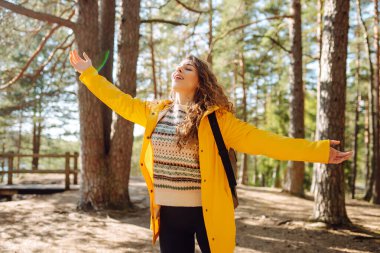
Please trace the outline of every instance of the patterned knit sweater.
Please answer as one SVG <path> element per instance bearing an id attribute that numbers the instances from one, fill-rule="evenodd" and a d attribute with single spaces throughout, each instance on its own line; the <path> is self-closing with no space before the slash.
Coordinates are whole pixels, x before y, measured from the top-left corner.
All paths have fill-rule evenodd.
<path id="1" fill-rule="evenodd" d="M 176 143 L 178 139 L 176 135 L 176 126 L 184 119 L 189 106 L 173 103 L 172 107 L 166 111 L 165 115 L 161 118 L 153 132 L 151 138 L 153 149 L 154 158 L 153 163 L 153 172 L 155 195 L 155 202 L 160 205 L 175 206 L 201 206 L 201 192 L 200 187 L 201 183 L 198 150 L 198 143 L 189 145 L 184 145 L 180 151 Z"/>

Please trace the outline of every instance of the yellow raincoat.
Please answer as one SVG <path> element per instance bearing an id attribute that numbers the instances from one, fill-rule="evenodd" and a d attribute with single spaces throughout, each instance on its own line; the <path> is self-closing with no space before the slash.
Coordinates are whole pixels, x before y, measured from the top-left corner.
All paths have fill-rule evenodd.
<path id="1" fill-rule="evenodd" d="M 207 115 L 215 111 L 222 135 L 227 149 L 231 147 L 240 152 L 255 155 L 262 155 L 280 160 L 306 161 L 307 162 L 328 163 L 330 146 L 329 140 L 311 141 L 305 139 L 282 136 L 256 127 L 235 117 L 231 112 L 226 111 L 222 114 L 218 106 L 213 106 L 204 113 L 198 129 L 199 151 L 199 158 L 201 177 L 201 195 L 205 225 L 210 247 L 212 253 L 229 253 L 234 251 L 236 240 L 236 230 L 232 197 L 225 171 L 221 161 L 211 128 L 209 124 Z M 80 81 L 85 84 L 90 91 L 114 111 L 125 119 L 145 127 L 145 131 L 140 156 L 140 167 L 148 189 L 150 198 L 150 228 L 153 232 L 152 243 L 154 245 L 159 235 L 160 226 L 159 207 L 154 201 L 153 174 L 153 151 L 150 137 L 159 119 L 173 101 L 165 99 L 154 101 L 143 100 L 123 92 L 98 73 L 94 67 L 89 67 L 80 76 Z"/>

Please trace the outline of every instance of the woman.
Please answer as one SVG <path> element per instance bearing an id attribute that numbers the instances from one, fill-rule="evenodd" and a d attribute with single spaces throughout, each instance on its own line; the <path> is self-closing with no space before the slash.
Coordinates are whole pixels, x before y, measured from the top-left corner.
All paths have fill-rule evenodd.
<path id="1" fill-rule="evenodd" d="M 202 252 L 233 252 L 235 247 L 236 231 L 232 196 L 222 162 L 219 156 L 207 115 L 215 111 L 220 128 L 227 150 L 231 147 L 240 152 L 256 155 L 264 155 L 275 159 L 327 163 L 340 163 L 350 158 L 353 152 L 341 152 L 331 147 L 340 142 L 335 140 L 310 141 L 282 136 L 260 129 L 235 117 L 233 113 L 234 109 L 206 62 L 190 55 L 185 58 L 172 74 L 172 90 L 169 99 L 152 101 L 142 100 L 125 93 L 97 73 L 88 56 L 83 52 L 83 60 L 74 49 L 70 54 L 70 63 L 81 74 L 79 78 L 92 93 L 123 118 L 145 127 L 144 137 L 140 157 L 140 166 L 149 191 L 151 212 L 150 227 L 153 232 L 152 244 L 154 245 L 159 235 L 161 252 L 165 253 L 178 252 L 194 252 L 194 233 Z"/>

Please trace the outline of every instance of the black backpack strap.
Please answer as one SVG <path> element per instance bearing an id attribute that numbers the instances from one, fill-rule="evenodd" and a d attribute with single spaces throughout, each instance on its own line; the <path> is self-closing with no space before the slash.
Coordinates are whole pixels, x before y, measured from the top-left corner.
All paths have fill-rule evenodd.
<path id="1" fill-rule="evenodd" d="M 209 122 L 218 148 L 219 154 L 222 160 L 231 190 L 232 194 L 236 197 L 234 189 L 236 185 L 237 185 L 236 180 L 231 163 L 230 159 L 229 158 L 229 154 L 222 137 L 218 123 L 216 118 L 215 111 L 208 115 Z"/>

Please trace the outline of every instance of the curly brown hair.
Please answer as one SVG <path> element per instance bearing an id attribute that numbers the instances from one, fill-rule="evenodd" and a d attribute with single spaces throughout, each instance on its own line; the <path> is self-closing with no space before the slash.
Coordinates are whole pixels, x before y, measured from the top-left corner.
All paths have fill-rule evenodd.
<path id="1" fill-rule="evenodd" d="M 197 57 L 189 53 L 184 60 L 190 60 L 197 70 L 199 81 L 199 86 L 194 95 L 193 102 L 189 107 L 188 112 L 183 121 L 176 128 L 176 133 L 178 136 L 177 146 L 181 149 L 186 143 L 198 144 L 198 130 L 200 122 L 205 111 L 210 107 L 215 105 L 219 106 L 217 111 L 221 112 L 224 110 L 234 113 L 235 109 L 233 103 L 229 101 L 228 97 L 225 95 L 224 88 L 219 84 L 215 75 L 210 68 L 208 62 Z M 174 102 L 175 96 L 175 91 L 172 89 L 170 93 L 170 97 Z"/>

